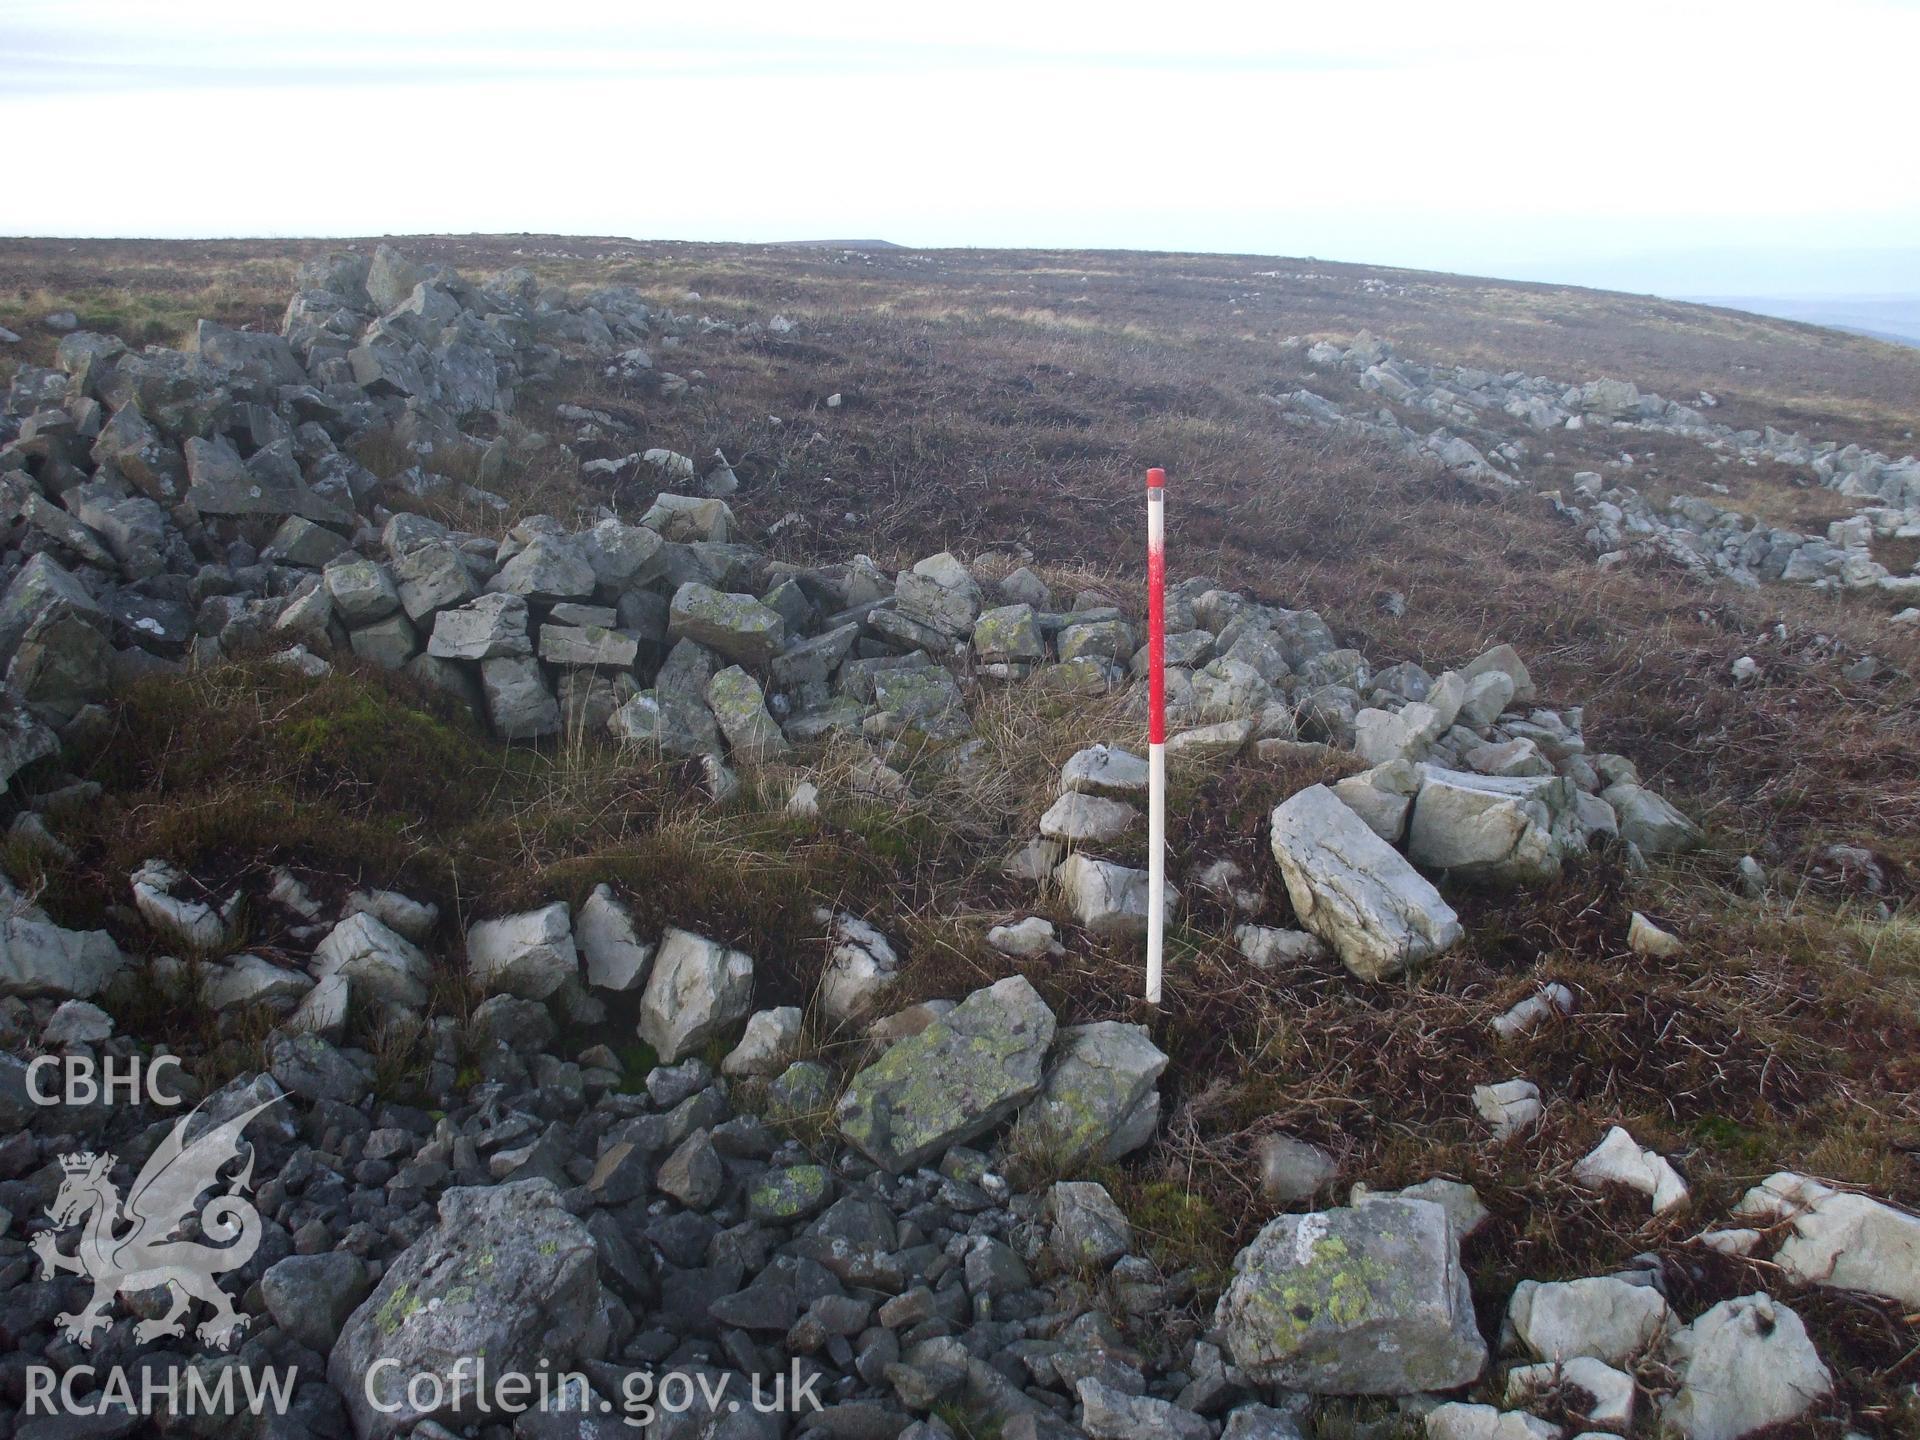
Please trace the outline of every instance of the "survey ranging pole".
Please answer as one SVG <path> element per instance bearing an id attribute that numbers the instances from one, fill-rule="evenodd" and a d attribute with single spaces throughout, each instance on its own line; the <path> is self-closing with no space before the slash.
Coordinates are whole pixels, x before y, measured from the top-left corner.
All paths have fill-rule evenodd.
<path id="1" fill-rule="evenodd" d="M 1145 999 L 1155 1007 L 1161 1002 L 1165 907 L 1165 756 L 1164 611 L 1165 561 L 1164 544 L 1165 474 L 1161 468 L 1147 470 L 1147 569 L 1149 761 L 1149 810 L 1146 978 Z"/>

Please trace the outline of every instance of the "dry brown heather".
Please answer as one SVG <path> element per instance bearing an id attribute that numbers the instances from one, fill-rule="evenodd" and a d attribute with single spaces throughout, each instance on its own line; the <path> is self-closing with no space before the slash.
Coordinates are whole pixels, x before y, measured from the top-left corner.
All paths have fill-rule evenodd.
<path id="1" fill-rule="evenodd" d="M 1342 402 L 1356 394 L 1278 342 L 1372 330 L 1412 357 L 1581 379 L 1611 374 L 1678 399 L 1714 391 L 1722 418 L 1907 452 L 1920 417 L 1920 352 L 1752 316 L 1632 297 L 1296 260 L 1042 252 L 833 252 L 521 237 L 404 239 L 404 251 L 478 273 L 523 263 L 557 283 L 633 282 L 679 311 L 798 322 L 789 335 L 655 352 L 664 367 L 705 371 L 710 389 L 666 406 L 582 372 L 522 410 L 564 399 L 617 411 L 654 443 L 699 455 L 723 446 L 745 484 L 734 504 L 749 537 L 796 513 L 774 551 L 798 559 L 1031 546 L 1043 574 L 1134 590 L 1144 466 L 1169 470 L 1172 568 L 1322 613 L 1378 665 L 1411 657 L 1436 670 L 1506 640 L 1525 655 L 1549 703 L 1583 706 L 1590 747 L 1622 751 L 1712 831 L 1709 850 L 1633 878 L 1604 856 L 1533 893 L 1455 896 L 1468 942 L 1409 982 L 1367 987 L 1335 969 L 1252 974 L 1223 937 L 1226 916 L 1195 900 L 1181 917 L 1163 1013 L 1136 1004 L 1138 951 L 1069 934 L 1068 958 L 1025 967 L 1066 1019 L 1141 1018 L 1174 1056 L 1162 1140 L 1108 1179 L 1167 1257 L 1203 1265 L 1201 1290 L 1263 1219 L 1248 1158 L 1259 1136 L 1281 1128 L 1331 1148 L 1347 1181 L 1389 1186 L 1443 1173 L 1475 1183 L 1499 1220 L 1468 1252 L 1489 1335 L 1513 1281 L 1589 1274 L 1658 1249 L 1683 1310 L 1779 1283 L 1765 1262 L 1727 1262 L 1688 1242 L 1760 1176 L 1795 1167 L 1919 1204 L 1920 738 L 1914 634 L 1886 626 L 1886 602 L 1703 587 L 1644 561 L 1603 576 L 1531 490 L 1496 498 L 1416 469 L 1402 456 L 1286 428 L 1258 395 L 1305 383 Z M 1049 909 L 992 864 L 1038 817 L 1059 764 L 1083 739 L 1138 740 L 1123 711 L 1001 694 L 982 702 L 989 765 L 965 783 L 922 766 L 929 804 L 833 803 L 818 827 L 779 816 L 780 777 L 718 815 L 685 799 L 683 781 L 585 744 L 510 755 L 444 721 L 413 719 L 382 678 L 349 667 L 314 689 L 244 667 L 141 690 L 121 737 L 90 765 L 110 788 L 76 870 L 48 877 L 57 909 L 84 914 L 144 856 L 161 850 L 209 875 L 254 875 L 268 856 L 297 860 L 319 884 L 398 883 L 469 914 L 620 882 L 650 924 L 672 918 L 749 945 L 760 962 L 764 1003 L 805 999 L 822 955 L 812 903 L 853 904 L 906 943 L 911 992 L 953 994 L 1011 968 L 980 941 L 987 920 Z M 61 304 L 92 325 L 171 342 L 198 316 L 274 325 L 297 257 L 341 242 L 0 242 L 0 321 L 50 349 L 29 322 Z M 1885 1306 L 1810 1292 L 1793 1298 L 1844 1379 L 1816 1432 L 1916 1433 L 1898 1396 L 1920 1377 L 1915 1321 Z M 1268 924 L 1289 916 L 1263 830 L 1273 804 L 1319 775 L 1244 764 L 1176 784 L 1175 860 L 1230 853 L 1264 884 Z M 1743 508 L 1809 526 L 1847 512 L 1846 502 L 1764 471 L 1730 471 L 1690 444 L 1632 436 L 1637 484 L 1658 495 L 1723 480 Z M 1649 1224 L 1644 1205 L 1581 1194 L 1567 1171 L 1615 1120 L 1676 1161 L 1696 1198 L 1678 1218 Z M 1521 1075 L 1539 1082 L 1550 1109 L 1537 1133 L 1501 1146 L 1471 1117 L 1470 1086 Z M 1496 1044 L 1487 1021 L 1549 978 L 1576 989 L 1580 1013 L 1526 1040 Z M 1533 472 L 1543 489 L 1615 451 L 1594 434 L 1554 436 Z M 1871 896 L 1818 859 L 1835 842 L 1880 855 L 1889 891 Z M 1633 907 L 1685 937 L 1680 957 L 1656 962 L 1626 952 Z M 1850 683 L 1822 637 L 1893 662 L 1896 678 Z M 1734 899 L 1732 866 L 1750 851 L 1778 880 L 1764 904 Z M 642 488 L 600 496 L 546 476 L 538 504 L 645 503 Z M 1752 653 L 1766 683 L 1737 689 L 1728 666 Z"/>

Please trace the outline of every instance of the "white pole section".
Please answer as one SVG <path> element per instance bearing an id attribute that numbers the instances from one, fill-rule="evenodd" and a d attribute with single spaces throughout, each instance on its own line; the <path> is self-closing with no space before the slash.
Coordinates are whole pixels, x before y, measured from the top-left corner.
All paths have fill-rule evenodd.
<path id="1" fill-rule="evenodd" d="M 1155 467 L 1147 472 L 1147 568 L 1149 730 L 1149 807 L 1146 981 L 1145 999 L 1154 1006 L 1161 1004 L 1165 910 L 1165 756 L 1164 613 L 1165 558 L 1164 551 L 1164 471 Z"/>

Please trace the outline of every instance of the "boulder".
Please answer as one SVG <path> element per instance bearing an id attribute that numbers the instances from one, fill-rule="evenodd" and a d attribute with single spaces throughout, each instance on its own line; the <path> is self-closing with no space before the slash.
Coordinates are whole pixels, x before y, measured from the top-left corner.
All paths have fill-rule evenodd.
<path id="1" fill-rule="evenodd" d="M 1421 783 L 1413 801 L 1407 837 L 1407 857 L 1421 867 L 1492 885 L 1541 884 L 1559 876 L 1564 856 L 1575 847 L 1575 790 L 1570 781 L 1553 776 L 1500 778 L 1422 765 Z"/>
<path id="2" fill-rule="evenodd" d="M 1859 1193 L 1841 1191 L 1794 1172 L 1779 1172 L 1749 1190 L 1736 1207 L 1735 1214 L 1775 1225 L 1790 1221 L 1790 1228 L 1772 1261 L 1796 1284 L 1816 1284 L 1892 1299 L 1909 1310 L 1920 1310 L 1920 1218 Z"/>
<path id="3" fill-rule="evenodd" d="M 1664 1424 L 1688 1440 L 1734 1440 L 1799 1419 L 1833 1388 L 1832 1375 L 1820 1358 L 1796 1312 L 1763 1292 L 1720 1302 L 1671 1338 L 1664 1357 L 1673 1372 L 1676 1387 L 1661 1413 Z"/>
<path id="4" fill-rule="evenodd" d="M 1614 1125 L 1600 1144 L 1573 1167 L 1572 1176 L 1577 1183 L 1590 1189 L 1599 1190 L 1618 1185 L 1648 1196 L 1656 1215 L 1685 1203 L 1688 1197 L 1688 1187 L 1668 1161 L 1654 1151 L 1639 1146 L 1625 1129 Z"/>
<path id="5" fill-rule="evenodd" d="M 430 960 L 413 944 L 369 914 L 359 912 L 339 921 L 315 949 L 313 971 L 317 983 L 338 976 L 352 984 L 356 994 L 414 1011 L 425 1006 L 433 971 Z"/>
<path id="6" fill-rule="evenodd" d="M 638 1026 L 639 1037 L 653 1046 L 662 1063 L 671 1064 L 700 1048 L 747 1015 L 751 1008 L 754 966 L 750 956 L 684 930 L 669 927 L 662 940 L 641 998 Z"/>
<path id="7" fill-rule="evenodd" d="M 1608 1275 L 1561 1282 L 1522 1281 L 1516 1286 L 1509 1304 L 1508 1319 L 1516 1337 L 1532 1353 L 1546 1362 L 1586 1355 L 1618 1367 L 1640 1357 L 1671 1329 L 1674 1317 L 1664 1297 L 1657 1290 Z"/>
<path id="8" fill-rule="evenodd" d="M 584 545 L 573 537 L 542 532 L 534 534 L 525 546 L 505 562 L 487 584 L 488 592 L 514 594 L 533 601 L 554 602 L 591 598 L 599 582 Z"/>
<path id="9" fill-rule="evenodd" d="M 1062 768 L 1061 787 L 1063 791 L 1121 799 L 1146 795 L 1149 781 L 1149 768 L 1145 760 L 1129 752 L 1101 744 L 1077 751 Z"/>
<path id="10" fill-rule="evenodd" d="M 1620 838 L 1636 846 L 1646 855 L 1682 852 L 1698 848 L 1705 838 L 1700 829 L 1663 798 L 1635 783 L 1623 782 L 1609 785 L 1600 796 L 1615 810 Z"/>
<path id="11" fill-rule="evenodd" d="M 1427 1201 L 1393 1198 L 1356 1207 L 1277 1217 L 1237 1256 L 1232 1281 L 1218 1303 L 1214 1320 L 1235 1363 L 1255 1381 L 1320 1394 L 1397 1395 L 1456 1388 L 1476 1381 L 1486 1363 L 1487 1349 L 1476 1327 L 1468 1277 L 1460 1264 L 1458 1240 L 1445 1210 Z"/>
<path id="12" fill-rule="evenodd" d="M 1069 1171 L 1088 1165 L 1112 1162 L 1150 1142 L 1157 1126 L 1160 1098 L 1155 1083 L 1170 1061 L 1141 1026 L 1104 1020 L 1061 1030 L 1053 1063 L 1048 1067 L 1040 1094 L 1022 1110 L 1014 1128 L 1015 1144 L 1033 1149 Z"/>
<path id="13" fill-rule="evenodd" d="M 1504 1139 L 1529 1129 L 1538 1122 L 1543 1110 L 1537 1085 L 1525 1079 L 1516 1079 L 1496 1084 L 1474 1086 L 1472 1097 L 1476 1110 L 1490 1125 L 1495 1140 Z"/>
<path id="14" fill-rule="evenodd" d="M 787 1006 L 756 1012 L 748 1018 L 741 1040 L 722 1061 L 721 1073 L 730 1077 L 765 1078 L 779 1074 L 790 1063 L 799 1044 L 804 1017 L 798 1007 Z"/>
<path id="15" fill-rule="evenodd" d="M 461 606 L 437 612 L 426 652 L 438 658 L 477 661 L 501 657 L 524 657 L 532 654 L 527 601 L 521 594 L 487 594 Z"/>
<path id="16" fill-rule="evenodd" d="M 1319 1147 L 1284 1134 L 1265 1136 L 1257 1150 L 1262 1196 L 1272 1205 L 1288 1205 L 1310 1200 L 1335 1178 L 1338 1169 L 1332 1157 Z"/>
<path id="17" fill-rule="evenodd" d="M 839 1025 L 869 1012 L 895 978 L 899 965 L 898 955 L 882 933 L 867 922 L 847 913 L 816 912 L 816 917 L 829 925 L 827 956 L 820 983 L 819 1000 L 828 1022 Z"/>
<path id="18" fill-rule="evenodd" d="M 417 630 L 405 615 L 395 614 L 352 631 L 350 637 L 351 648 L 356 655 L 388 670 L 402 670 L 420 651 L 420 638 Z"/>
<path id="19" fill-rule="evenodd" d="M 704 542 L 725 543 L 731 539 L 734 520 L 730 507 L 722 499 L 661 493 L 640 520 L 640 525 L 657 532 L 664 540 L 691 544 Z"/>
<path id="20" fill-rule="evenodd" d="M 764 693 L 758 681 L 738 664 L 717 672 L 708 683 L 705 694 L 706 703 L 727 742 L 735 761 L 750 764 L 762 763 L 785 756 L 790 748 L 778 725 L 767 710 Z"/>
<path id="21" fill-rule="evenodd" d="M 1428 1412 L 1425 1422 L 1427 1440 L 1562 1440 L 1564 1431 L 1558 1426 L 1522 1411 L 1502 1412 L 1490 1405 L 1447 1401 Z"/>
<path id="22" fill-rule="evenodd" d="M 176 892 L 191 891 L 192 885 L 185 873 L 158 859 L 148 861 L 130 878 L 134 907 L 149 926 L 166 939 L 194 950 L 217 951 L 231 939 L 232 917 L 237 909 L 237 895 L 219 908 L 207 900 Z"/>
<path id="23" fill-rule="evenodd" d="M 614 895 L 610 887 L 603 883 L 595 887 L 574 918 L 573 935 L 579 951 L 585 962 L 587 983 L 595 988 L 618 992 L 630 992 L 644 986 L 655 947 L 639 941 L 630 911 Z"/>
<path id="24" fill-rule="evenodd" d="M 1013 975 L 977 992 L 922 1030 L 898 1041 L 878 1060 L 856 1074 L 835 1109 L 839 1128 L 850 1143 L 888 1172 L 898 1175 L 990 1130 L 1042 1089 L 1044 1059 L 1055 1035 L 1055 1017 L 1026 978 Z"/>
<path id="25" fill-rule="evenodd" d="M 599 624 L 571 625 L 548 623 L 540 628 L 538 651 L 542 660 L 554 666 L 628 671 L 638 658 L 639 642 L 631 635 Z"/>
<path id="26" fill-rule="evenodd" d="M 986 936 L 987 944 L 1001 953 L 1020 958 L 1034 958 L 1051 952 L 1056 944 L 1054 929 L 1050 921 L 1038 916 L 1029 916 L 1014 924 L 992 926 Z"/>
<path id="27" fill-rule="evenodd" d="M 384 618 L 401 608 L 401 599 L 391 572 L 385 565 L 355 555 L 343 558 L 329 565 L 323 573 L 323 581 L 333 601 L 336 613 L 347 626 L 365 625 Z"/>
<path id="28" fill-rule="evenodd" d="M 1305 931 L 1276 928 L 1242 923 L 1234 932 L 1235 944 L 1249 961 L 1262 969 L 1291 968 L 1305 964 L 1316 964 L 1328 958 L 1331 952 L 1327 944 L 1317 936 Z"/>
<path id="29" fill-rule="evenodd" d="M 525 656 L 492 658 L 481 662 L 481 688 L 491 724 L 498 735 L 505 740 L 535 739 L 561 732 L 561 719 L 558 701 L 548 687 L 537 660 Z"/>
<path id="30" fill-rule="evenodd" d="M 468 971 L 485 993 L 512 995 L 542 1001 L 579 976 L 579 960 L 571 928 L 569 907 L 561 901 L 532 911 L 477 923 L 468 929 L 466 941 Z"/>
<path id="31" fill-rule="evenodd" d="M 1301 924 L 1330 944 L 1350 971 L 1364 979 L 1385 979 L 1446 950 L 1463 937 L 1458 918 L 1436 890 L 1323 784 L 1300 791 L 1272 812 L 1272 848 Z"/>
<path id="32" fill-rule="evenodd" d="M 275 1323 L 298 1343 L 323 1356 L 328 1354 L 349 1318 L 368 1293 L 370 1283 L 362 1260 L 342 1250 L 304 1255 L 289 1255 L 268 1266 L 260 1281 L 262 1296 Z"/>
<path id="33" fill-rule="evenodd" d="M 1076 1382 L 1081 1408 L 1081 1428 L 1091 1440 L 1211 1440 L 1212 1428 L 1205 1418 L 1168 1401 L 1119 1388 L 1090 1375 Z"/>
<path id="34" fill-rule="evenodd" d="M 1508 1372 L 1503 1401 L 1509 1405 L 1549 1404 L 1554 1396 L 1572 1389 L 1592 1398 L 1576 1407 L 1584 1422 L 1601 1433 L 1630 1434 L 1638 1386 L 1633 1376 L 1592 1357 L 1581 1356 L 1570 1359 L 1516 1367 Z"/>
<path id="35" fill-rule="evenodd" d="M 1501 644 L 1491 648 L 1472 661 L 1459 672 L 1470 688 L 1475 679 L 1490 672 L 1499 672 L 1512 682 L 1511 701 L 1526 705 L 1537 699 L 1537 690 L 1525 664 L 1511 645 Z"/>
<path id="36" fill-rule="evenodd" d="M 1119 840 L 1139 825 L 1142 817 L 1133 807 L 1122 802 L 1093 795 L 1070 791 L 1058 798 L 1041 817 L 1039 829 L 1042 836 L 1069 844 L 1103 844 Z"/>
<path id="37" fill-rule="evenodd" d="M 1094 934 L 1120 936 L 1145 934 L 1147 910 L 1148 872 L 1090 858 L 1082 854 L 1069 855 L 1052 872 L 1077 920 Z M 1177 911 L 1178 893 L 1168 886 L 1165 911 L 1170 918 Z"/>
<path id="38" fill-rule="evenodd" d="M 0 916 L 0 996 L 86 998 L 101 992 L 127 961 L 107 930 L 76 931 L 57 926 L 36 912 L 8 913 Z"/>
<path id="39" fill-rule="evenodd" d="M 438 1224 L 394 1260 L 376 1289 L 350 1316 L 328 1360 L 328 1379 L 344 1400 L 359 1440 L 384 1440 L 430 1419 L 457 1427 L 479 1423 L 484 1417 L 472 1371 L 476 1357 L 484 1357 L 489 1375 L 539 1375 L 548 1365 L 558 1370 L 601 1357 L 607 1343 L 595 1244 L 585 1224 L 562 1206 L 559 1191 L 546 1179 L 531 1179 L 486 1187 L 449 1189 L 440 1199 Z M 438 1377 L 438 1385 L 412 1383 L 420 1376 Z"/>
<path id="40" fill-rule="evenodd" d="M 344 915 L 363 913 L 369 914 L 393 931 L 416 943 L 423 943 L 431 934 L 439 919 L 439 907 L 431 902 L 422 902 L 395 891 L 378 889 L 358 889 L 348 895 L 343 910 Z"/>
<path id="41" fill-rule="evenodd" d="M 785 618 L 749 594 L 728 594 L 691 580 L 675 591 L 670 605 L 668 634 L 670 641 L 691 640 L 737 664 L 763 670 L 787 645 Z"/>
<path id="42" fill-rule="evenodd" d="M 986 611 L 977 616 L 972 633 L 972 644 L 981 660 L 990 663 L 1036 662 L 1045 659 L 1046 650 L 1033 607 L 1027 604 L 1013 604 Z"/>
<path id="43" fill-rule="evenodd" d="M 1331 788 L 1336 796 L 1388 844 L 1398 846 L 1404 839 L 1414 796 L 1421 787 L 1421 767 L 1404 759 L 1396 759 L 1334 782 Z"/>
<path id="44" fill-rule="evenodd" d="M 1103 1268 L 1130 1251 L 1133 1238 L 1130 1223 L 1104 1186 L 1094 1182 L 1060 1182 L 1053 1185 L 1046 1196 L 1050 1225 L 1048 1247 L 1063 1265 Z"/>

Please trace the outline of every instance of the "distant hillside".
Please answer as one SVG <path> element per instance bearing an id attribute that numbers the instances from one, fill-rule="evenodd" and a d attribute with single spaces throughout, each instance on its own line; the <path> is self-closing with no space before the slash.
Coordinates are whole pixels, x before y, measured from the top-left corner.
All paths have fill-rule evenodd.
<path id="1" fill-rule="evenodd" d="M 784 248 L 817 248 L 851 250 L 897 250 L 906 248 L 894 242 L 871 238 L 867 239 L 833 239 L 772 242 L 776 246 Z"/>
<path id="2" fill-rule="evenodd" d="M 1820 325 L 1904 345 L 1920 346 L 1920 295 L 1783 298 L 1746 296 L 1688 297 L 1696 302 L 1743 310 L 1762 315 Z"/>

